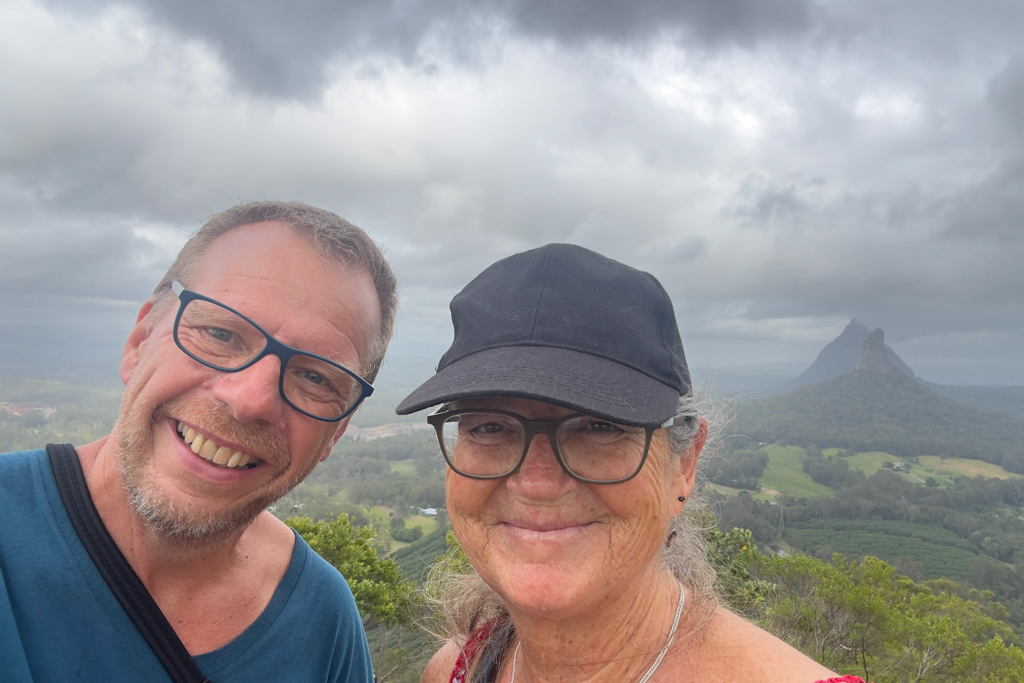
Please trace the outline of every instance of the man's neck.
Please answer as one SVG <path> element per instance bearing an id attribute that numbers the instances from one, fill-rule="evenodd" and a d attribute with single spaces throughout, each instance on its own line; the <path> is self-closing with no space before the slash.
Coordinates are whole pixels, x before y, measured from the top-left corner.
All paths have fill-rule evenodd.
<path id="1" fill-rule="evenodd" d="M 148 587 L 147 578 L 157 575 L 172 575 L 181 571 L 187 576 L 194 576 L 197 570 L 203 567 L 215 569 L 218 564 L 230 563 L 248 527 L 237 529 L 216 538 L 187 542 L 169 538 L 148 526 L 131 505 L 117 466 L 116 434 L 112 434 L 77 449 L 91 498 L 107 530 L 136 572 Z"/>
<path id="2" fill-rule="evenodd" d="M 147 526 L 131 505 L 117 466 L 116 433 L 77 448 L 91 497 L 103 523 L 125 557 L 192 654 L 207 652 L 222 646 L 238 635 L 262 613 L 287 570 L 293 549 L 294 535 L 286 526 L 265 511 L 249 525 L 232 531 L 212 541 L 189 543 L 169 539 Z"/>

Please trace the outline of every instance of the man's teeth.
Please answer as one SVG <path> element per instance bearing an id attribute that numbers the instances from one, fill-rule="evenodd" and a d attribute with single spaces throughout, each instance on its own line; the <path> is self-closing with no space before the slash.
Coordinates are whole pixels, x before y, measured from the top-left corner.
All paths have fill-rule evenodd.
<path id="1" fill-rule="evenodd" d="M 185 444 L 189 445 L 192 451 L 201 457 L 219 466 L 231 468 L 247 469 L 254 466 L 258 463 L 258 459 L 246 453 L 221 446 L 212 439 L 198 433 L 192 428 L 178 421 L 177 428 Z"/>

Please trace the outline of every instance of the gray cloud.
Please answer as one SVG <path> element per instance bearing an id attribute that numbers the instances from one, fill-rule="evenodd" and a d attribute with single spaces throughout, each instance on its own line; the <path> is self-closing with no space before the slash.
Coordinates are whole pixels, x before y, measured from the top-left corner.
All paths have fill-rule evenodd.
<path id="1" fill-rule="evenodd" d="M 572 0 L 554 3 L 535 0 L 391 0 L 365 3 L 318 0 L 284 3 L 273 0 L 252 0 L 248 2 L 180 0 L 126 0 L 158 22 L 212 46 L 245 89 L 275 97 L 308 97 L 317 95 L 329 78 L 327 63 L 338 58 L 349 60 L 370 55 L 388 55 L 430 71 L 438 58 L 473 62 L 487 58 L 486 42 L 500 32 L 573 44 L 600 42 L 632 46 L 666 34 L 684 37 L 697 44 L 735 43 L 749 46 L 761 39 L 783 36 L 804 30 L 810 25 L 812 10 L 810 0 L 641 0 L 625 3 L 614 0 Z M 107 3 L 93 0 L 92 9 L 103 8 Z"/>
<path id="2" fill-rule="evenodd" d="M 709 365 L 809 359 L 854 316 L 883 329 L 900 355 L 929 379 L 942 379 L 930 369 L 1024 383 L 1023 273 L 1024 66 L 1019 53 L 1024 7 L 1015 2 L 751 3 L 545 3 L 529 2 L 208 4 L 137 1 L 122 4 L 13 4 L 0 7 L 0 249 L 0 320 L 67 320 L 84 329 L 92 319 L 123 327 L 182 242 L 209 214 L 240 201 L 267 198 L 299 199 L 334 210 L 365 228 L 384 244 L 402 282 L 404 295 L 396 353 L 411 359 L 447 343 L 447 299 L 497 258 L 551 241 L 576 242 L 657 274 L 672 295 L 693 362 Z"/>

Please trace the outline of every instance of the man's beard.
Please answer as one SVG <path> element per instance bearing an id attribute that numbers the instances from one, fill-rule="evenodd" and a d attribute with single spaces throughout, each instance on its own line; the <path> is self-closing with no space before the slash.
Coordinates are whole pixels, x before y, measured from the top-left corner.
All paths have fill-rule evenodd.
<path id="1" fill-rule="evenodd" d="M 308 469 L 237 507 L 214 514 L 167 496 L 156 487 L 146 474 L 147 466 L 154 458 L 154 426 L 170 415 L 210 431 L 211 435 L 227 439 L 240 446 L 247 452 L 267 460 L 267 464 L 285 470 L 290 462 L 288 450 L 270 426 L 264 423 L 240 424 L 208 404 L 193 400 L 175 399 L 159 406 L 150 417 L 133 413 L 127 399 L 122 406 L 118 423 L 117 467 L 131 507 L 148 528 L 172 543 L 186 545 L 215 544 L 248 525 L 269 505 L 292 489 L 310 473 L 320 459 L 314 458 Z"/>

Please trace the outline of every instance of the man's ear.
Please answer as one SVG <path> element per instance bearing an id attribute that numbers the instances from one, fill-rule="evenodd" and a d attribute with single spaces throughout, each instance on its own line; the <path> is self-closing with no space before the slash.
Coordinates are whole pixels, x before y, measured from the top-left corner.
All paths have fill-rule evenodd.
<path id="1" fill-rule="evenodd" d="M 120 366 L 120 375 L 123 383 L 127 385 L 137 365 L 141 353 L 141 349 L 149 335 L 150 327 L 150 316 L 155 302 L 155 298 L 151 298 L 144 303 L 139 312 L 135 323 L 123 348 Z"/>

